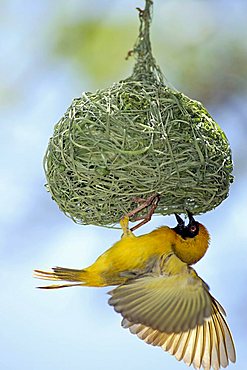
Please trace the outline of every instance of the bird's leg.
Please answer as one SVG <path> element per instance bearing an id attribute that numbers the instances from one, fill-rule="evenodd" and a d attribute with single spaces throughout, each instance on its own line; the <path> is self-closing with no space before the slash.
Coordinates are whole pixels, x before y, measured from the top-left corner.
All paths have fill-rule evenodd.
<path id="1" fill-rule="evenodd" d="M 122 237 L 130 236 L 134 236 L 130 229 L 129 228 L 129 219 L 128 215 L 123 216 L 120 220 L 120 225 L 122 229 L 123 233 Z"/>
<path id="2" fill-rule="evenodd" d="M 133 210 L 128 213 L 125 217 L 127 216 L 129 218 L 134 216 L 140 212 L 141 211 L 148 207 L 150 207 L 147 213 L 143 216 L 142 216 L 135 218 L 135 221 L 142 220 L 141 222 L 130 229 L 130 231 L 133 231 L 137 229 L 149 221 L 150 221 L 151 218 L 156 209 L 159 202 L 160 198 L 159 194 L 155 193 L 147 198 L 147 199 L 138 198 L 134 198 L 134 201 L 141 204 Z"/>

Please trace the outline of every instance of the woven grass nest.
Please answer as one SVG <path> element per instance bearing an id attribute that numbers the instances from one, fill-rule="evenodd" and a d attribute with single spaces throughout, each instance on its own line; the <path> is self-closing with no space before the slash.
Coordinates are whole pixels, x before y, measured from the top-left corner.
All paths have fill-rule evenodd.
<path id="1" fill-rule="evenodd" d="M 153 193 L 159 193 L 161 198 L 155 213 L 161 214 L 182 213 L 187 208 L 196 214 L 208 211 L 220 204 L 228 195 L 232 169 L 231 152 L 226 136 L 201 104 L 161 84 L 151 85 L 142 81 L 127 80 L 116 84 L 109 88 L 92 93 L 84 93 L 82 97 L 74 100 L 62 119 L 57 123 L 45 157 L 45 169 L 49 190 L 62 211 L 76 222 L 82 224 L 111 225 L 117 222 L 123 214 L 136 207 L 133 197 L 146 197 Z"/>
<path id="2" fill-rule="evenodd" d="M 163 75 L 152 54 L 149 34 L 151 15 L 152 0 L 146 0 L 145 10 L 138 9 L 140 21 L 139 36 L 132 52 L 136 57 L 136 62 L 131 76 L 125 80 L 114 84 L 109 88 L 91 93 L 84 93 L 80 98 L 74 99 L 64 116 L 56 125 L 44 159 L 44 164 L 47 181 L 47 187 L 53 198 L 64 213 L 78 223 L 105 226 L 114 225 L 126 213 L 137 207 L 134 198 L 146 198 L 155 193 L 161 195 L 155 214 L 184 213 L 186 208 L 195 214 L 206 212 L 216 207 L 227 197 L 232 179 L 232 163 L 230 146 L 224 133 L 212 118 L 202 104 L 167 86 L 164 81 Z"/>

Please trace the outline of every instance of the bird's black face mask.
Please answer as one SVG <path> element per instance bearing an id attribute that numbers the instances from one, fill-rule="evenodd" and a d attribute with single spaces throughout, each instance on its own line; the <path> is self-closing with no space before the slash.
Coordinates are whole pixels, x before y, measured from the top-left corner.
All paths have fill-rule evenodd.
<path id="1" fill-rule="evenodd" d="M 185 222 L 184 221 L 179 215 L 175 213 L 175 216 L 178 223 L 177 225 L 173 230 L 184 239 L 189 238 L 193 238 L 198 234 L 199 230 L 199 223 L 196 221 L 195 220 L 192 214 L 192 213 L 187 210 L 185 211 L 187 212 L 189 219 L 189 221 L 188 225 L 185 226 Z"/>

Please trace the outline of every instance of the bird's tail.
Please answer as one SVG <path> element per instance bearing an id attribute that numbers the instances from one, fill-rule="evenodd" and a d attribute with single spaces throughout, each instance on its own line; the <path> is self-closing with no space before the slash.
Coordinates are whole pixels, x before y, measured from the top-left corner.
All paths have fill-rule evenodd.
<path id="1" fill-rule="evenodd" d="M 37 287 L 43 289 L 55 289 L 74 286 L 97 286 L 95 279 L 89 271 L 85 270 L 80 270 L 60 267 L 56 267 L 51 269 L 54 270 L 51 272 L 39 270 L 34 270 L 34 277 L 45 280 L 66 281 L 72 282 L 74 283 L 62 284 L 57 284 L 45 286 Z"/>

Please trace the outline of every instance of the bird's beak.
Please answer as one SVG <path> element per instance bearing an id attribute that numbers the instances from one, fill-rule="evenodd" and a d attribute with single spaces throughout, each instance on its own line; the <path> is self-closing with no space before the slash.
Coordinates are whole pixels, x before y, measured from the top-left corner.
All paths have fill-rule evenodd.
<path id="1" fill-rule="evenodd" d="M 179 226 L 182 227 L 184 227 L 185 222 L 184 221 L 176 212 L 175 215 L 175 216 Z"/>
<path id="2" fill-rule="evenodd" d="M 196 222 L 194 218 L 192 213 L 188 210 L 186 209 L 187 214 L 189 219 L 189 224 L 194 223 Z"/>

